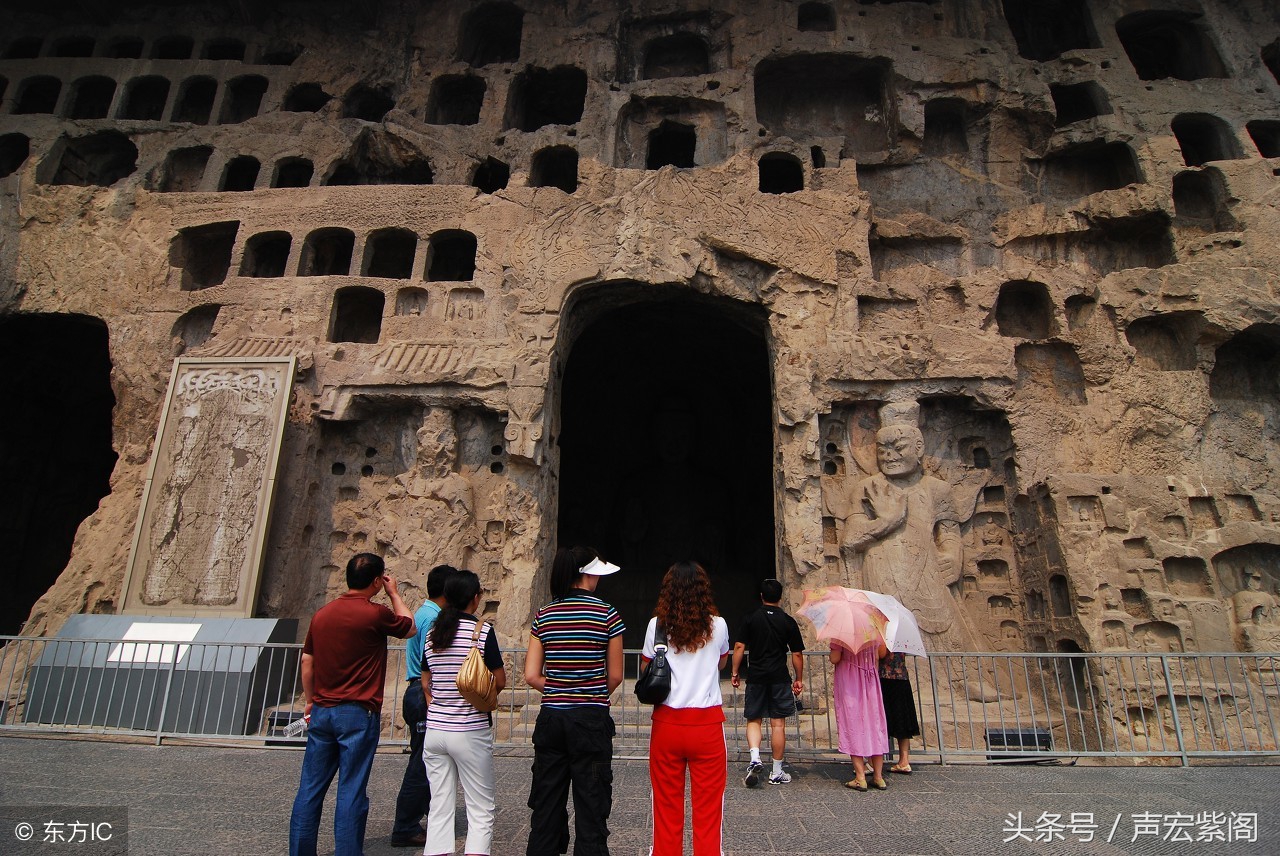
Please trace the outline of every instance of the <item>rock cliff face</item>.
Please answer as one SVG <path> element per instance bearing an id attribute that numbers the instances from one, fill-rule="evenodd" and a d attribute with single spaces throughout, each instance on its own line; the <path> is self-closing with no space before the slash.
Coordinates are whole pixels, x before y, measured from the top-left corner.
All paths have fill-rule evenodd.
<path id="1" fill-rule="evenodd" d="M 831 2 L 376 2 L 30 4 L 8 19 L 0 49 L 0 335 L 10 416 L 0 428 L 8 584 L 21 594 L 2 632 L 52 633 L 73 612 L 115 611 L 174 356 L 298 358 L 256 613 L 305 619 L 343 585 L 341 567 L 355 550 L 379 551 L 420 601 L 427 570 L 441 561 L 477 570 L 505 641 L 521 643 L 558 541 L 588 541 L 625 567 L 604 591 L 641 628 L 666 563 L 687 554 L 706 562 L 731 622 L 754 603 L 756 580 L 777 573 L 794 604 L 805 586 L 856 584 L 889 566 L 902 593 L 950 611 L 948 641 L 993 650 L 1276 650 L 1280 639 L 1280 13 L 1269 0 Z"/>

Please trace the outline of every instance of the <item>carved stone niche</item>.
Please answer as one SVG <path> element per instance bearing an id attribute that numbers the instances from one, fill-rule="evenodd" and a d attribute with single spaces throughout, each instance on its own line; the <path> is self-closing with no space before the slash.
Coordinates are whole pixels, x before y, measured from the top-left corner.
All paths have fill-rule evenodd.
<path id="1" fill-rule="evenodd" d="M 1188 501 L 1192 526 L 1195 531 L 1206 531 L 1221 528 L 1222 520 L 1213 497 L 1190 497 Z"/>
<path id="2" fill-rule="evenodd" d="M 1107 620 L 1102 623 L 1102 637 L 1105 650 L 1122 651 L 1129 649 L 1129 641 L 1128 632 L 1124 622 L 1119 620 Z"/>
<path id="3" fill-rule="evenodd" d="M 1168 515 L 1163 518 L 1162 525 L 1163 533 L 1166 540 L 1174 540 L 1172 541 L 1185 540 L 1189 535 L 1189 530 L 1186 518 L 1181 515 Z"/>
<path id="4" fill-rule="evenodd" d="M 1176 625 L 1161 621 L 1153 621 L 1138 625 L 1133 628 L 1133 636 L 1136 646 L 1146 653 L 1178 653 L 1184 650 L 1181 632 Z"/>
<path id="5" fill-rule="evenodd" d="M 1252 543 L 1229 548 L 1213 556 L 1213 566 L 1224 591 L 1229 592 L 1236 642 L 1242 651 L 1269 651 L 1280 650 L 1280 544 Z"/>
<path id="6" fill-rule="evenodd" d="M 979 582 L 983 587 L 989 588 L 993 587 L 1006 588 L 1009 583 L 1009 563 L 1002 559 L 981 559 L 976 562 Z"/>
<path id="7" fill-rule="evenodd" d="M 1135 618 L 1144 619 L 1151 617 L 1150 611 L 1146 603 L 1143 592 L 1140 588 L 1123 588 L 1121 592 L 1121 601 L 1124 611 Z"/>
<path id="8" fill-rule="evenodd" d="M 1022 650 L 1022 638 L 1020 626 L 1015 620 L 1005 620 L 1000 622 L 999 629 L 1000 633 L 997 643 L 998 650 L 1014 652 Z"/>
<path id="9" fill-rule="evenodd" d="M 1050 599 L 1054 617 L 1059 618 L 1071 617 L 1073 611 L 1072 597 L 1069 585 L 1065 576 L 1061 574 L 1055 574 L 1050 579 Z"/>
<path id="10" fill-rule="evenodd" d="M 1071 511 L 1071 518 L 1067 521 L 1069 525 L 1085 528 L 1093 528 L 1100 529 L 1104 526 L 1102 505 L 1098 496 L 1069 496 L 1067 498 Z"/>
<path id="11" fill-rule="evenodd" d="M 999 619 L 1013 616 L 1013 602 L 1009 597 L 1003 596 L 990 596 L 988 600 L 989 613 L 992 619 Z"/>
<path id="12" fill-rule="evenodd" d="M 1228 513 L 1229 521 L 1234 522 L 1242 521 L 1247 522 L 1255 522 L 1263 520 L 1258 506 L 1253 496 L 1245 494 L 1228 494 L 1224 498 Z"/>
<path id="13" fill-rule="evenodd" d="M 1214 593 L 1205 561 L 1197 556 L 1182 556 L 1163 559 L 1163 567 L 1168 590 L 1171 594 L 1187 597 L 1212 597 Z"/>

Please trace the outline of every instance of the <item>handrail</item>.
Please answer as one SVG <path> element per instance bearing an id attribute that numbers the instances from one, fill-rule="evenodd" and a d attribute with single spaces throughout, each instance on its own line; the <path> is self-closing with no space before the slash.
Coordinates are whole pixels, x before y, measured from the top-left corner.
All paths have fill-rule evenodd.
<path id="1" fill-rule="evenodd" d="M 1069 653 L 947 652 L 909 660 L 921 734 L 913 743 L 912 756 L 941 761 L 1019 762 L 1071 758 L 1158 758 L 1185 765 L 1198 757 L 1280 755 L 1280 653 L 1122 652 Z M 160 742 L 181 738 L 299 747 L 305 738 L 284 736 L 284 727 L 301 716 L 299 643 L 215 643 L 52 637 L 0 636 L 0 732 L 140 736 Z M 832 695 L 834 674 L 825 651 L 807 652 L 802 707 L 787 723 L 789 757 L 840 758 Z M 515 676 L 494 714 L 495 746 L 512 751 L 529 749 L 541 697 L 522 681 L 524 649 L 504 651 L 509 675 Z M 649 710 L 633 697 L 629 676 L 611 698 L 616 725 L 615 752 L 622 757 L 647 757 Z M 389 645 L 383 712 L 383 746 L 406 746 L 408 741 L 399 711 L 404 687 L 404 645 Z M 746 749 L 741 693 L 722 680 L 730 746 Z M 627 675 L 635 675 L 640 651 L 626 650 Z"/>

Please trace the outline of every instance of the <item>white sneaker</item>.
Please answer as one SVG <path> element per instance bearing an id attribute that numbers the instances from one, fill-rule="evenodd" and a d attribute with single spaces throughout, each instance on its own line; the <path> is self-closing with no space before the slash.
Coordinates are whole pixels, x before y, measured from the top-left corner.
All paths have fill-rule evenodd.
<path id="1" fill-rule="evenodd" d="M 756 761 L 752 761 L 748 765 L 744 779 L 744 785 L 748 788 L 754 788 L 758 786 L 760 775 L 763 770 L 763 763 Z"/>
<path id="2" fill-rule="evenodd" d="M 768 780 L 770 784 L 777 785 L 790 783 L 792 781 L 792 777 L 786 771 L 782 771 L 771 775 Z"/>

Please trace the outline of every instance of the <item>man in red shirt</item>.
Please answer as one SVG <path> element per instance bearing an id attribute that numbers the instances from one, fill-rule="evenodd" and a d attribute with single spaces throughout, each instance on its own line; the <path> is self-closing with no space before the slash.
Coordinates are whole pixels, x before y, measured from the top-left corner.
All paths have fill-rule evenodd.
<path id="1" fill-rule="evenodd" d="M 335 856 L 362 856 L 369 805 L 366 788 L 379 738 L 388 637 L 407 638 L 416 632 L 411 612 L 400 599 L 396 581 L 386 574 L 382 557 L 368 553 L 355 555 L 346 566 L 347 592 L 315 613 L 304 643 L 301 666 L 306 715 L 310 721 L 299 789 L 293 807 L 290 825 L 290 856 L 315 856 L 321 811 L 326 791 L 337 772 L 338 784 L 335 806 Z M 384 588 L 391 603 L 391 609 L 370 602 Z"/>

